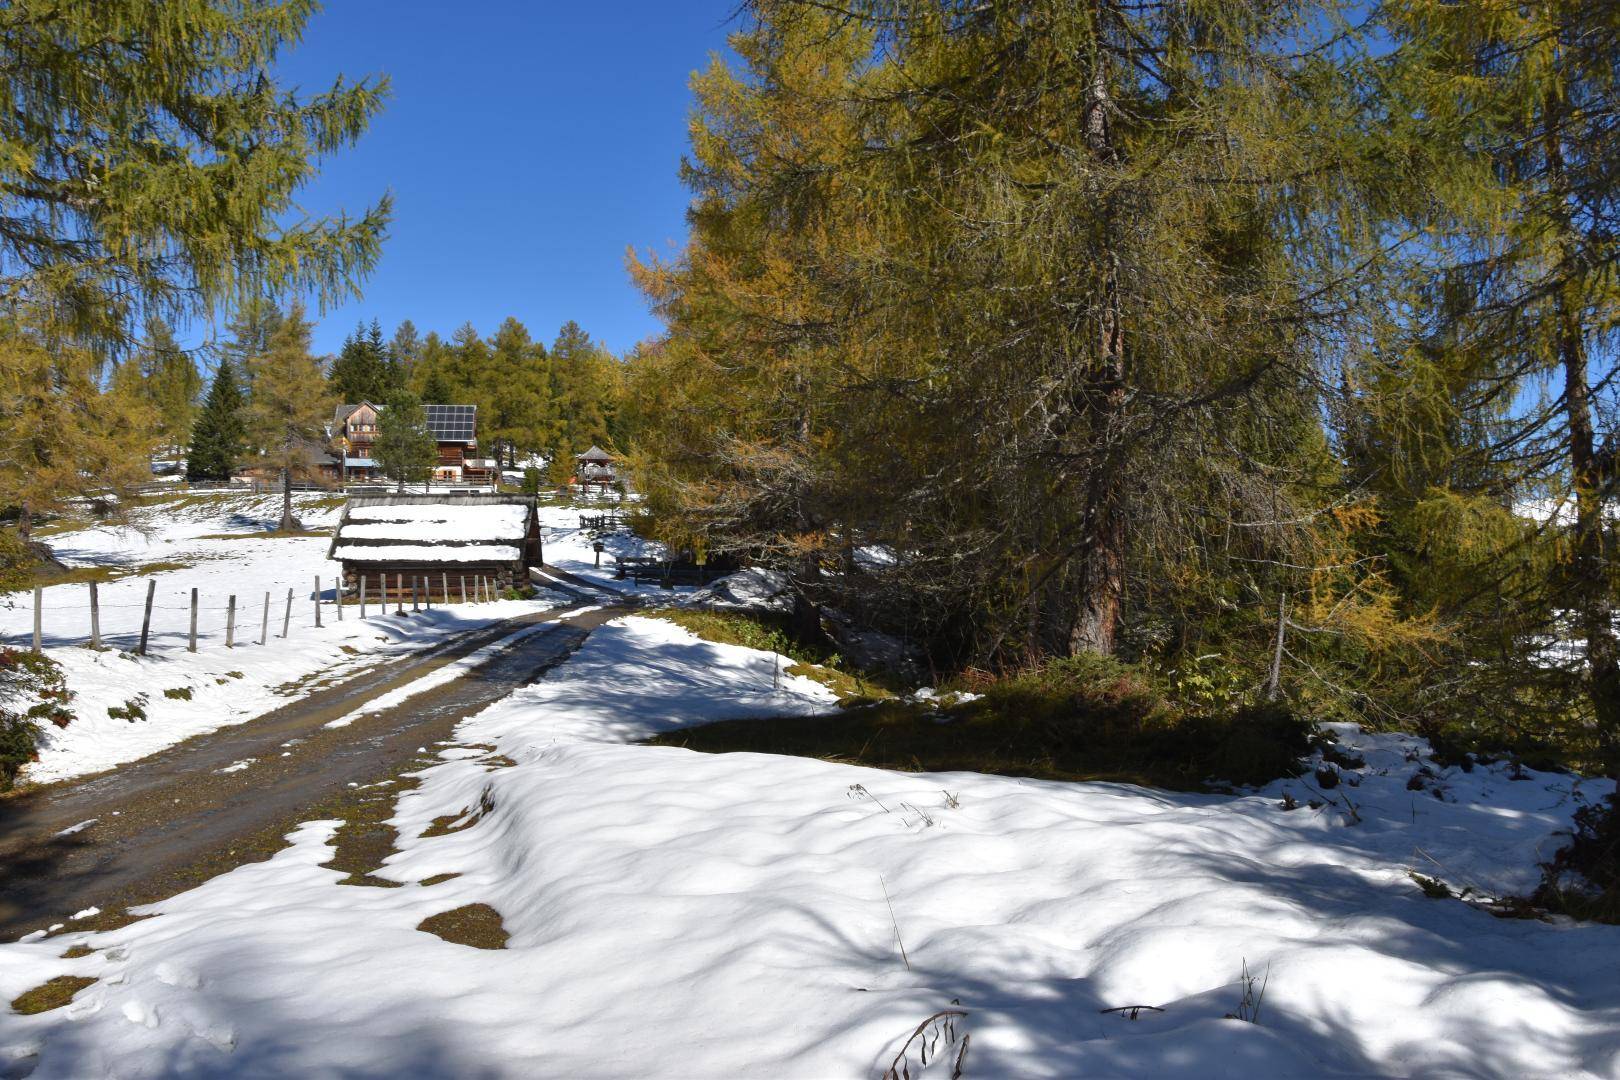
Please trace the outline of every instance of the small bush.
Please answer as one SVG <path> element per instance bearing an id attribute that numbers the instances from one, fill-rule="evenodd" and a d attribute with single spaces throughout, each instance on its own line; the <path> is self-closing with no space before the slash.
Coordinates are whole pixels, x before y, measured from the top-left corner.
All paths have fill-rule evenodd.
<path id="1" fill-rule="evenodd" d="M 525 468 L 523 474 L 522 491 L 524 495 L 535 496 L 539 494 L 543 481 L 543 475 L 540 469 L 536 467 L 530 466 Z"/>
<path id="2" fill-rule="evenodd" d="M 107 713 L 110 718 L 117 719 L 123 719 L 129 722 L 142 721 L 147 719 L 145 707 L 149 697 L 145 694 L 137 694 L 120 706 L 111 706 L 107 708 Z"/>
<path id="3" fill-rule="evenodd" d="M 1543 883 L 1533 898 L 1535 902 L 1551 910 L 1575 917 L 1620 924 L 1620 795 L 1610 795 L 1603 802 L 1585 807 L 1575 814 L 1573 835 L 1570 844 L 1558 852 L 1547 866 Z M 1569 878 L 1577 874 L 1581 880 L 1571 883 Z"/>
<path id="4" fill-rule="evenodd" d="M 0 702 L 10 704 L 0 704 L 0 791 L 9 790 L 22 766 L 37 757 L 37 743 L 42 723 L 48 722 L 58 727 L 66 727 L 73 718 L 65 706 L 72 697 L 58 665 L 43 654 L 0 647 Z"/>

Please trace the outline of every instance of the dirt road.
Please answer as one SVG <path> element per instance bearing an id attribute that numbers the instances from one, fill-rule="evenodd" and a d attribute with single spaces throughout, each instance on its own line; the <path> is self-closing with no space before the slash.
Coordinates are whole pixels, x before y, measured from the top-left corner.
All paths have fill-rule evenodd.
<path id="1" fill-rule="evenodd" d="M 561 662 L 600 624 L 622 613 L 618 608 L 585 608 L 525 616 L 466 636 L 450 648 L 385 664 L 248 722 L 204 735 L 112 772 L 76 783 L 57 785 L 0 802 L 0 941 L 49 926 L 91 906 L 110 911 L 160 898 L 244 862 L 267 856 L 291 827 L 324 802 L 348 790 L 388 776 L 417 755 L 418 749 L 449 737 L 455 725 Z M 337 729 L 324 725 L 486 646 L 509 640 L 510 644 L 449 681 Z"/>

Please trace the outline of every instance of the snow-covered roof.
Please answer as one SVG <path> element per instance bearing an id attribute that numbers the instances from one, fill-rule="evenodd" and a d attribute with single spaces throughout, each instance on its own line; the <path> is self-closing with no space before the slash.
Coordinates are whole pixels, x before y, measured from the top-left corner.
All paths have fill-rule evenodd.
<path id="1" fill-rule="evenodd" d="M 348 543 L 338 546 L 336 557 L 341 560 L 364 562 L 445 562 L 450 563 L 473 562 L 515 562 L 521 558 L 521 547 L 503 544 L 465 544 L 455 545 L 439 544 L 429 545 Z"/>
<path id="2" fill-rule="evenodd" d="M 533 510 L 527 501 L 478 501 L 459 499 L 384 500 L 351 501 L 332 543 L 331 557 L 344 561 L 515 561 L 521 558 Z"/>

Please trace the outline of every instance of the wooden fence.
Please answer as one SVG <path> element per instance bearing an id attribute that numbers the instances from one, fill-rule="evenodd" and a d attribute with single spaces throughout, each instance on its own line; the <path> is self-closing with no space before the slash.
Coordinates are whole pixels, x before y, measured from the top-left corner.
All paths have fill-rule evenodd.
<path id="1" fill-rule="evenodd" d="M 501 588 L 492 577 L 481 575 L 436 575 L 444 580 L 430 581 L 423 575 L 395 575 L 399 579 L 380 598 L 362 579 L 357 594 L 345 597 L 339 577 L 330 579 L 334 599 L 326 601 L 321 576 L 313 576 L 313 589 L 300 600 L 297 587 L 287 587 L 283 598 L 280 585 L 263 593 L 261 603 L 257 594 L 229 594 L 222 605 L 216 596 L 206 603 L 198 588 L 189 589 L 189 603 L 157 604 L 157 578 L 147 576 L 144 601 L 103 603 L 100 583 L 89 582 L 84 602 L 89 617 L 88 632 L 64 644 L 100 649 L 111 647 L 110 640 L 124 641 L 135 655 L 147 656 L 152 640 L 155 613 L 181 612 L 184 618 L 164 619 L 171 627 L 178 621 L 184 630 L 171 629 L 165 632 L 184 641 L 186 651 L 197 652 L 199 639 L 223 631 L 225 648 L 269 644 L 273 622 L 280 622 L 276 638 L 288 639 L 296 627 L 324 627 L 327 617 L 342 623 L 346 607 L 357 610 L 358 618 L 407 615 L 432 608 L 436 594 L 441 604 L 458 599 L 451 589 L 459 585 L 459 602 L 470 605 L 500 600 Z M 104 608 L 141 609 L 140 628 L 104 636 L 100 617 Z M 29 645 L 36 654 L 44 649 L 47 620 L 45 587 L 34 587 L 32 601 L 32 630 Z M 294 621 L 294 609 L 310 612 L 310 622 Z M 259 616 L 256 637 L 251 631 L 255 607 Z M 206 614 L 212 625 L 200 631 L 200 619 Z M 53 591 L 70 586 L 54 586 Z"/>

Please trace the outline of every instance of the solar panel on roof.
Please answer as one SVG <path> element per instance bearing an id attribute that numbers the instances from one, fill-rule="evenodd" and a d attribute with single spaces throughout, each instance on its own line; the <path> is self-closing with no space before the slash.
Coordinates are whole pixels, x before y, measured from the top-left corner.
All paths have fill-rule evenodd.
<path id="1" fill-rule="evenodd" d="M 476 405 L 424 405 L 429 428 L 438 440 L 445 441 L 456 441 L 471 442 L 474 437 L 476 418 Z"/>

